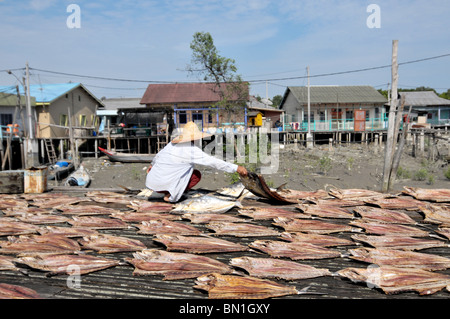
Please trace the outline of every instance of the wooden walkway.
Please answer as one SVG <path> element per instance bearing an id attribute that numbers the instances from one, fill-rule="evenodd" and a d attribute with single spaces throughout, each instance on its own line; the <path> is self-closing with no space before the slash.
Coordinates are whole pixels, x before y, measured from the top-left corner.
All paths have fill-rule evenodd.
<path id="1" fill-rule="evenodd" d="M 0 283 L 6 283 L 24 286 L 35 290 L 42 298 L 49 299 L 169 299 L 181 300 L 190 299 L 205 300 L 209 298 L 206 292 L 193 288 L 195 279 L 163 281 L 161 276 L 133 276 L 134 266 L 124 263 L 119 266 L 81 276 L 80 288 L 69 288 L 67 275 L 59 275 L 48 277 L 45 272 L 29 269 L 26 275 L 16 271 L 0 271 Z M 298 291 L 309 286 L 309 291 L 313 294 L 292 295 L 274 299 L 290 300 L 295 299 L 385 299 L 389 300 L 400 299 L 450 299 L 450 292 L 443 290 L 429 296 L 420 296 L 414 292 L 407 292 L 394 295 L 387 295 L 379 289 L 369 287 L 363 283 L 354 283 L 344 278 L 336 276 L 329 276 L 309 279 L 291 281 L 275 280 L 281 283 L 297 287 Z M 326 268 L 333 272 L 349 267 L 367 268 L 368 264 L 355 261 L 346 257 L 327 259 L 298 261 L 319 268 Z M 140 240 L 149 248 L 157 248 L 164 249 L 164 246 L 155 242 L 151 235 L 138 234 L 134 228 L 124 230 L 102 230 L 98 232 L 128 237 Z M 228 264 L 231 258 L 242 256 L 268 257 L 268 255 L 254 251 L 212 254 L 206 255 Z M 425 249 L 421 251 L 450 258 L 450 247 Z M 240 238 L 229 236 L 219 236 L 221 238 L 246 245 L 261 237 Z M 103 254 L 98 256 L 120 259 L 133 256 L 131 252 L 125 253 Z M 258 201 L 247 199 L 243 201 L 243 206 L 258 205 L 267 205 Z M 406 212 L 414 219 L 420 222 L 424 218 L 417 212 Z M 357 248 L 356 242 L 354 246 L 346 246 L 333 249 L 346 253 L 348 248 Z M 340 233 L 332 235 L 349 239 L 353 233 Z M 271 221 L 259 221 L 258 224 L 276 228 L 271 225 Z M 210 232 L 205 226 L 196 224 L 199 229 L 206 233 Z M 289 210 L 296 210 L 295 205 L 279 206 Z M 238 216 L 236 208 L 225 214 Z M 450 275 L 450 270 L 439 272 Z M 427 227 L 436 229 L 435 225 L 427 225 Z M 264 237 L 264 239 L 280 239 L 273 237 Z M 123 206 L 120 210 L 129 210 Z M 183 219 L 182 223 L 190 223 Z M 75 196 L 85 196 L 81 193 Z"/>

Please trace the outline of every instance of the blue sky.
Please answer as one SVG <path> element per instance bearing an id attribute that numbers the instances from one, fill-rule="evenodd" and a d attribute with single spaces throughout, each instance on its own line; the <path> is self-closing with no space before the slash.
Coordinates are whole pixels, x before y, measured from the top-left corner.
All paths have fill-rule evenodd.
<path id="1" fill-rule="evenodd" d="M 98 97 L 142 97 L 149 81 L 190 82 L 200 80 L 184 71 L 191 58 L 190 44 L 194 32 L 210 32 L 221 55 L 235 60 L 240 75 L 251 84 L 251 93 L 265 97 L 267 92 L 269 97 L 284 93 L 287 86 L 307 86 L 306 67 L 310 67 L 311 85 L 370 85 L 378 89 L 387 89 L 391 79 L 390 68 L 328 76 L 319 75 L 390 65 L 393 39 L 399 40 L 398 59 L 400 63 L 431 57 L 450 54 L 450 0 L 384 1 L 366 0 L 216 0 L 118 1 L 96 0 L 0 0 L 0 85 L 16 85 L 17 79 L 3 70 L 24 68 L 27 61 L 32 69 L 31 84 L 48 83 L 81 82 Z M 450 88 L 450 56 L 416 63 L 399 65 L 399 87 L 410 88 L 421 86 L 433 87 L 440 93 Z M 68 28 L 66 20 L 74 12 L 67 12 L 67 7 L 73 3 L 80 7 L 80 28 Z M 380 7 L 380 28 L 369 28 L 366 21 L 372 13 L 366 10 L 371 3 Z M 115 79 L 124 79 L 136 81 L 115 81 L 55 74 L 39 70 Z M 21 79 L 24 71 L 18 70 L 13 73 Z"/>

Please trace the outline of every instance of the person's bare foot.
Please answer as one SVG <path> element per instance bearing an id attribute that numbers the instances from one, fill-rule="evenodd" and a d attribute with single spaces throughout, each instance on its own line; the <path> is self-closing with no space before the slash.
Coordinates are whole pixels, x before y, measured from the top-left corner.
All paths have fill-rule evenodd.
<path id="1" fill-rule="evenodd" d="M 169 201 L 170 195 L 171 194 L 166 194 L 164 197 L 164 201 L 169 202 L 170 200 Z"/>

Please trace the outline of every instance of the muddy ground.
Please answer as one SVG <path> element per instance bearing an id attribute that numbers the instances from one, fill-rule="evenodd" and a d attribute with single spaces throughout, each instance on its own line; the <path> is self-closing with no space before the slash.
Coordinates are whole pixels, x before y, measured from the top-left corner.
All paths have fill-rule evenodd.
<path id="1" fill-rule="evenodd" d="M 269 186 L 276 187 L 286 183 L 285 188 L 300 190 L 310 190 L 327 189 L 333 186 L 339 188 L 358 188 L 374 190 L 381 190 L 385 152 L 382 146 L 377 147 L 363 144 L 345 144 L 329 149 L 328 145 L 316 145 L 312 150 L 295 144 L 290 144 L 280 148 L 278 165 L 274 163 L 278 167 L 275 173 L 263 174 Z M 401 175 L 397 180 L 392 190 L 394 192 L 402 190 L 404 186 L 410 186 L 426 188 L 450 188 L 450 180 L 444 174 L 449 168 L 449 164 L 445 159 L 448 155 L 448 146 L 440 143 L 437 148 L 439 156 L 433 160 L 430 157 L 431 151 L 426 149 L 423 157 L 412 157 L 412 146 L 407 146 L 403 153 L 400 164 Z M 119 188 L 123 186 L 137 190 L 145 188 L 146 169 L 148 165 L 144 163 L 119 163 L 111 162 L 105 157 L 96 158 L 82 158 L 83 164 L 89 172 L 92 178 L 90 188 Z M 200 188 L 210 190 L 215 190 L 231 184 L 237 180 L 237 175 L 229 174 L 206 167 L 198 168 L 202 173 L 202 179 L 194 189 Z M 250 170 L 257 171 L 268 164 L 243 164 Z"/>

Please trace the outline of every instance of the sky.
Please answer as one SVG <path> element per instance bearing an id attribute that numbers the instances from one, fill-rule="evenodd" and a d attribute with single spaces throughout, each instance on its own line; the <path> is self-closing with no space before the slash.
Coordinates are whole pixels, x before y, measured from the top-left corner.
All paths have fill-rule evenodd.
<path id="1" fill-rule="evenodd" d="M 17 85 L 24 75 L 25 64 L 29 63 L 31 84 L 80 82 L 97 97 L 115 98 L 122 97 L 141 98 L 149 83 L 200 82 L 201 78 L 185 72 L 193 54 L 189 46 L 195 32 L 210 32 L 221 56 L 235 60 L 238 75 L 250 83 L 250 94 L 271 98 L 276 95 L 283 95 L 288 86 L 308 86 L 307 71 L 309 67 L 309 85 L 370 85 L 377 89 L 387 90 L 392 82 L 391 68 L 393 40 L 398 40 L 399 88 L 431 87 L 440 93 L 450 88 L 450 1 L 446 0 L 338 0 L 168 0 L 162 1 L 144 0 L 0 0 L 0 85 Z"/>

